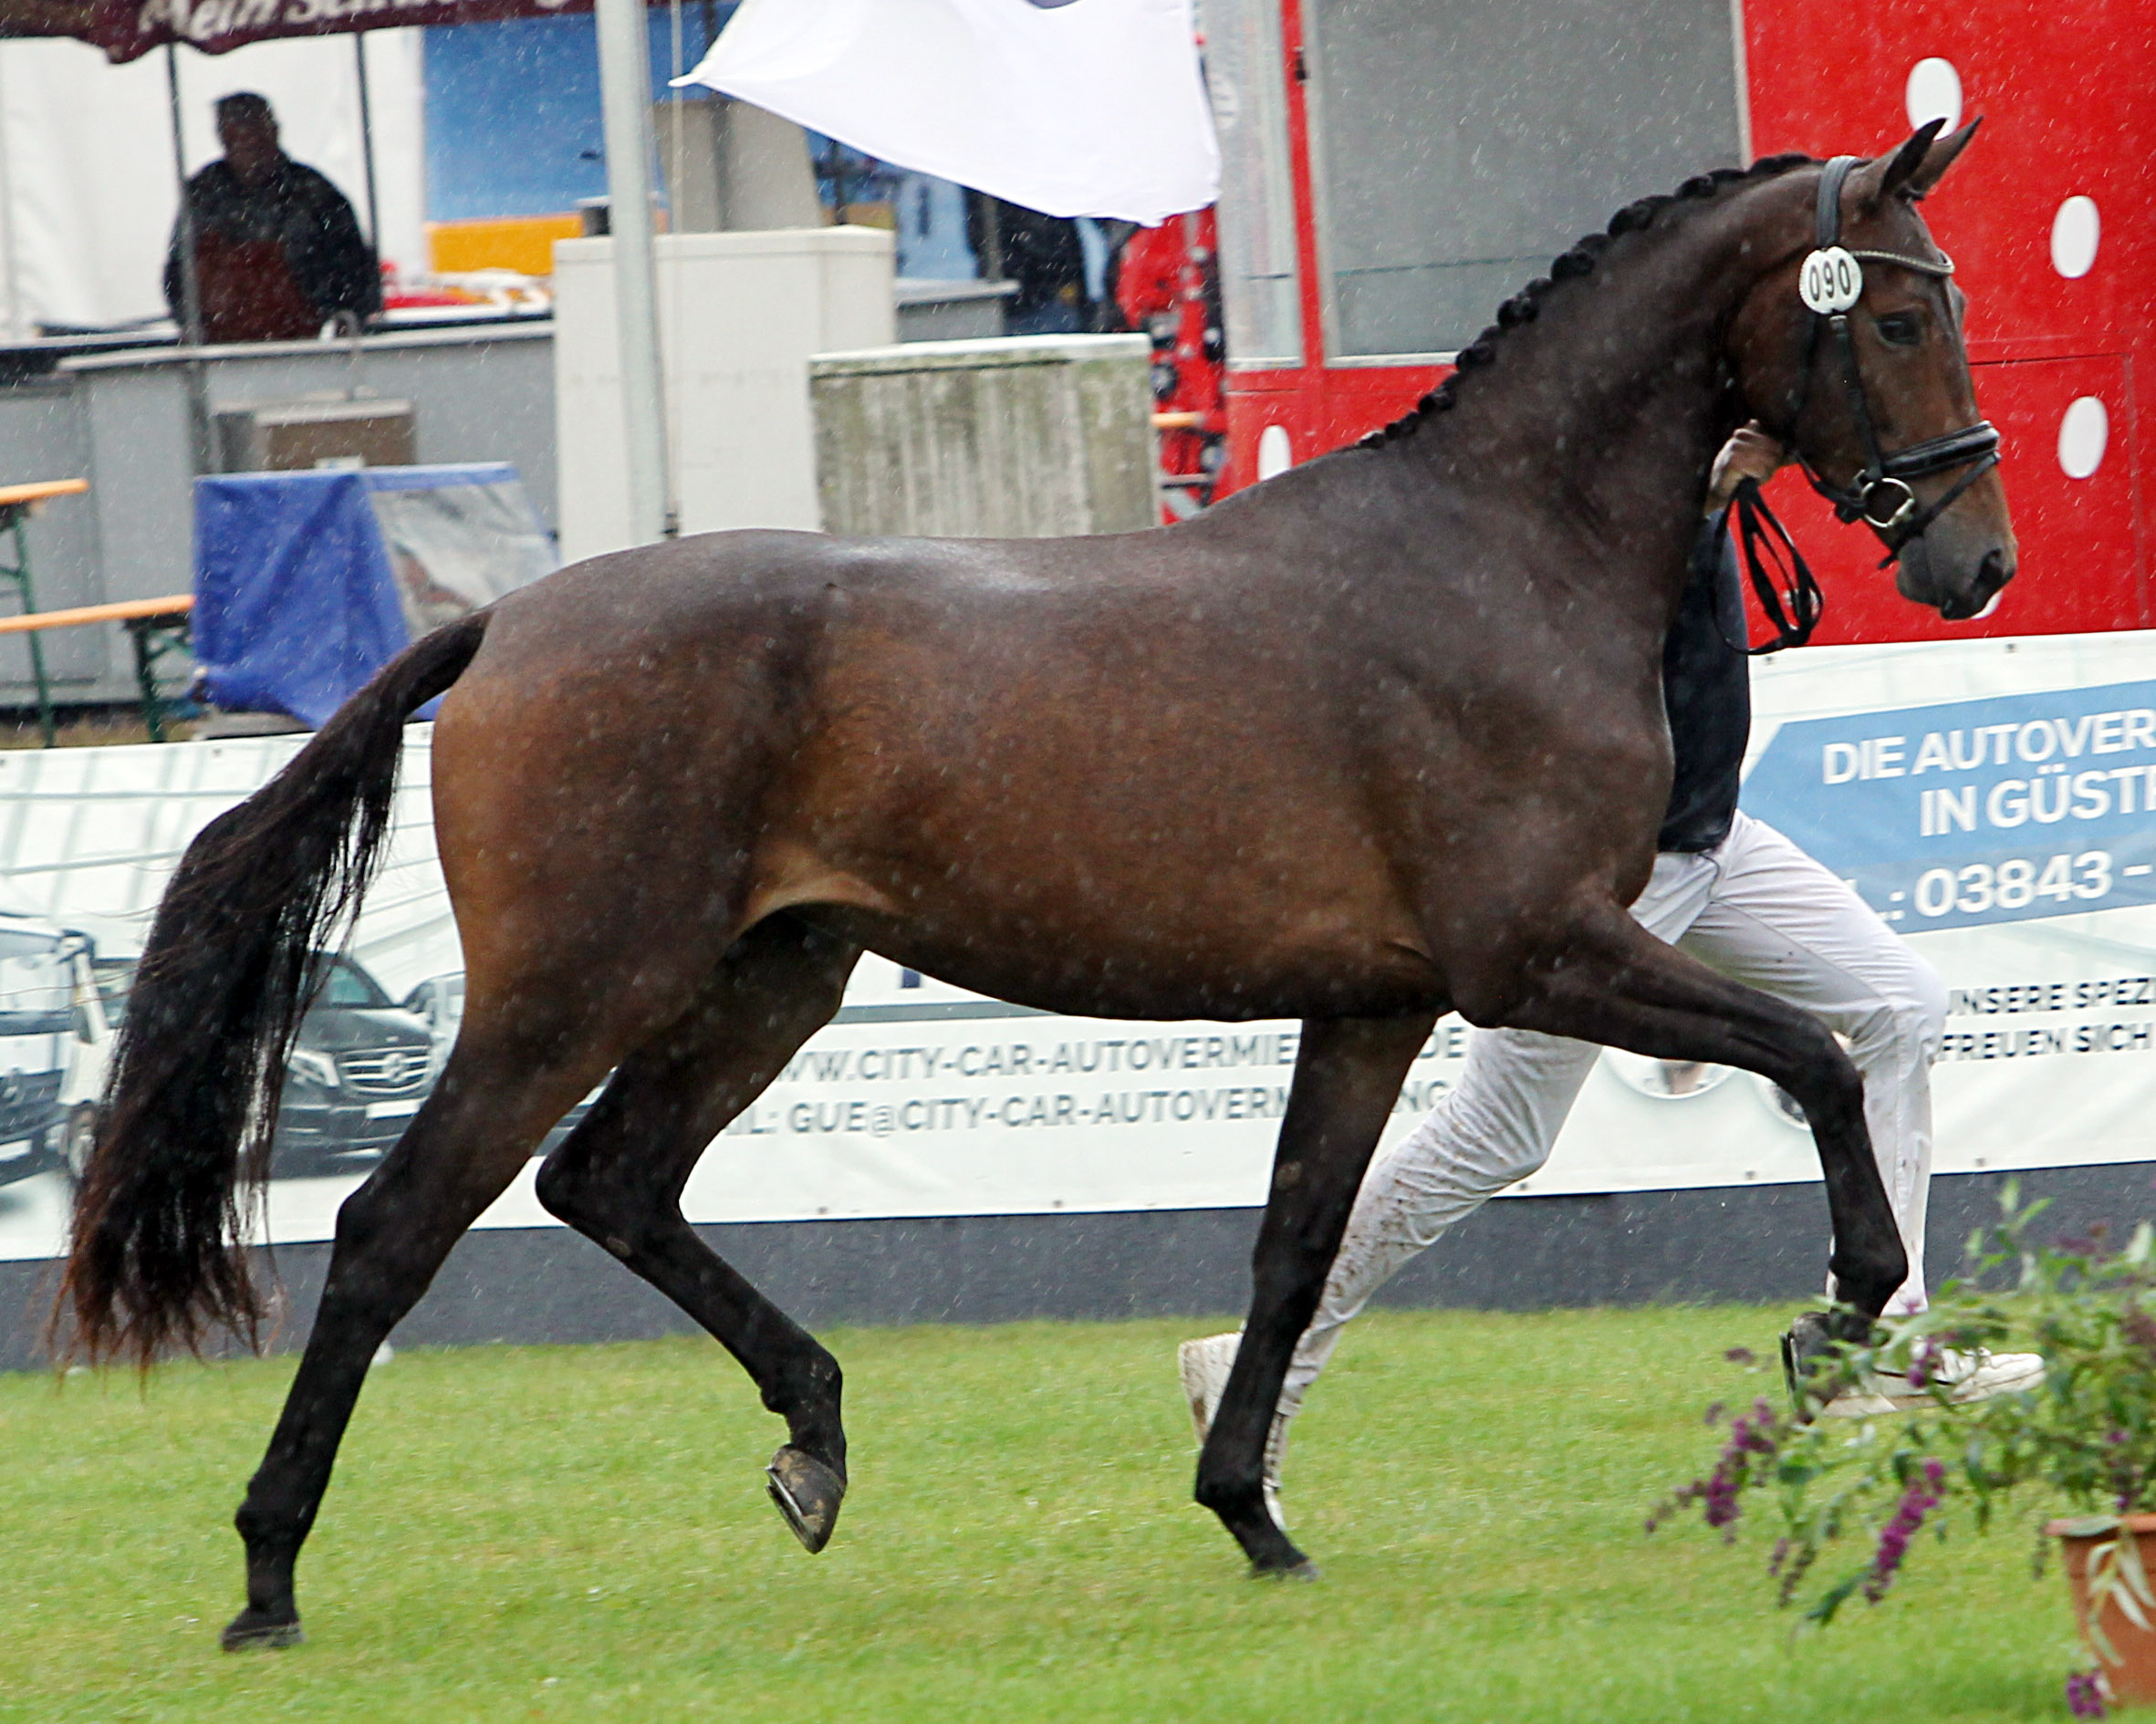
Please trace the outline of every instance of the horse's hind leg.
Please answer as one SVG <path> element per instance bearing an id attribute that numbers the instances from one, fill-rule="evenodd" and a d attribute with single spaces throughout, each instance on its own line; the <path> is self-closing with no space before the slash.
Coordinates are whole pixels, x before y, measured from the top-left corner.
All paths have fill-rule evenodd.
<path id="1" fill-rule="evenodd" d="M 1272 1189 L 1254 1258 L 1254 1296 L 1233 1369 L 1201 1456 L 1194 1495 L 1216 1513 L 1250 1558 L 1254 1573 L 1315 1575 L 1315 1569 L 1268 1513 L 1262 1490 L 1264 1450 L 1294 1348 L 1315 1313 L 1369 1161 L 1411 1062 L 1430 1033 L 1433 1017 L 1316 1021 L 1305 1023 L 1297 1065 L 1276 1150 Z"/>
<path id="2" fill-rule="evenodd" d="M 783 914 L 762 922 L 735 944 L 688 1013 L 624 1061 L 599 1102 L 537 1174 L 536 1191 L 545 1205 L 672 1299 L 733 1354 L 756 1384 L 766 1407 L 786 1418 L 790 1437 L 768 1469 L 772 1499 L 807 1549 L 818 1552 L 829 1539 L 846 1487 L 846 1442 L 840 1418 L 841 1373 L 833 1356 L 704 1244 L 678 1207 L 684 1183 L 711 1139 L 769 1084 L 801 1044 L 834 1013 L 859 950 Z"/>
<path id="3" fill-rule="evenodd" d="M 469 1018 L 443 1075 L 403 1137 L 363 1186 L 340 1206 L 328 1276 L 305 1352 L 270 1443 L 234 1521 L 246 1547 L 247 1607 L 224 1631 L 225 1649 L 288 1645 L 301 1638 L 293 1583 L 294 1564 L 327 1489 L 339 1446 L 377 1348 L 422 1296 L 455 1241 L 509 1183 L 549 1127 L 606 1068 L 601 1055 L 594 1071 L 535 1054 L 529 1037 L 499 1041 Z"/>

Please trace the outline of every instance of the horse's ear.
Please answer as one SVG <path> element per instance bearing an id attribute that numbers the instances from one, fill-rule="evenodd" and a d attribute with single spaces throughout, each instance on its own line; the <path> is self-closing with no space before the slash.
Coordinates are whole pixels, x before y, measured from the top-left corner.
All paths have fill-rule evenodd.
<path id="1" fill-rule="evenodd" d="M 1915 202 L 1929 193 L 1962 152 L 1981 123 L 1980 118 L 1944 138 L 1939 136 L 1945 124 L 1944 119 L 1935 119 L 1918 130 L 1892 155 L 1877 158 L 1861 171 L 1857 189 L 1858 207 L 1874 207 L 1890 196 L 1900 195 Z"/>
<path id="2" fill-rule="evenodd" d="M 1890 171 L 1886 190 L 1899 190 L 1913 199 L 1921 199 L 1933 188 L 1970 142 L 1982 122 L 1981 115 L 1954 132 L 1929 143 L 1904 181 L 1898 184 Z M 1908 155 L 1908 146 L 1900 154 Z"/>

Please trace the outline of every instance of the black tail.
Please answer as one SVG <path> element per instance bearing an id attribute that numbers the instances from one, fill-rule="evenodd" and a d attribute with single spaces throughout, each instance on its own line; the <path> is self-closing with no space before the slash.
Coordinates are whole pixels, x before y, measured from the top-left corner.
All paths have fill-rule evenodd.
<path id="1" fill-rule="evenodd" d="M 72 1314 L 71 1347 L 95 1360 L 124 1353 L 145 1364 L 173 1342 L 198 1350 L 206 1330 L 222 1324 L 257 1342 L 261 1308 L 249 1272 L 244 1229 L 266 1181 L 284 1065 L 303 1013 L 321 978 L 318 955 L 362 894 L 385 841 L 405 718 L 454 682 L 476 654 L 488 623 L 483 611 L 436 630 L 401 654 L 345 705 L 270 784 L 205 827 L 189 846 L 163 897 L 136 976 L 102 1106 L 98 1140 L 75 1210 L 72 1251 L 55 1315 L 56 1335 Z"/>

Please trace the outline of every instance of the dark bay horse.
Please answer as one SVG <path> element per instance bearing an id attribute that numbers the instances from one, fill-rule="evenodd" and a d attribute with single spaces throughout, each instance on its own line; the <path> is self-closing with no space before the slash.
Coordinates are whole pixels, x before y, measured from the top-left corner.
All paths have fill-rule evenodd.
<path id="1" fill-rule="evenodd" d="M 432 744 L 436 832 L 468 970 L 467 1013 L 443 1076 L 398 1147 L 340 1210 L 326 1290 L 283 1415 L 239 1513 L 249 1596 L 228 1646 L 297 1639 L 293 1573 L 371 1355 L 557 1119 L 611 1068 L 606 1094 L 537 1174 L 544 1204 L 677 1302 L 738 1358 L 790 1434 L 770 1469 L 773 1498 L 811 1550 L 828 1539 L 847 1481 L 838 1363 L 703 1244 L 677 1205 L 703 1148 L 832 1014 L 864 949 L 974 991 L 1066 1013 L 1161 1020 L 1300 1017 L 1305 1028 L 1258 1244 L 1246 1334 L 1195 1487 L 1263 1573 L 1308 1567 L 1261 1501 L 1261 1448 L 1292 1347 L 1314 1309 L 1361 1174 L 1411 1059 L 1441 1013 L 1762 1073 L 1805 1106 L 1824 1168 L 1845 1334 L 1861 1334 L 1905 1272 L 1850 1063 L 1816 1019 L 1726 980 L 1640 929 L 1626 909 L 1647 878 L 1672 773 L 1659 673 L 1712 457 L 1734 426 L 1755 416 L 1837 483 L 1888 451 L 1966 439 L 1976 418 L 1955 293 L 1915 207 L 1968 141 L 1930 128 L 1868 164 L 1776 159 L 1630 206 L 1506 306 L 1448 385 L 1397 425 L 1162 531 L 1048 542 L 852 542 L 781 531 L 724 534 L 594 559 L 422 639 L 349 702 L 271 784 L 202 832 L 172 880 L 141 968 L 62 1295 L 83 1349 L 142 1356 L 257 1314 L 237 1227 L 263 1173 L 280 1071 L 316 961 L 361 891 L 381 840 L 405 717 L 446 691 Z M 1901 556 L 1901 591 L 1952 618 L 1974 615 L 2013 574 L 2015 550 L 1997 476 L 1917 465 L 1906 490 L 1929 517 Z M 1837 343 L 1819 341 L 1799 273 L 1829 231 L 1870 260 Z"/>

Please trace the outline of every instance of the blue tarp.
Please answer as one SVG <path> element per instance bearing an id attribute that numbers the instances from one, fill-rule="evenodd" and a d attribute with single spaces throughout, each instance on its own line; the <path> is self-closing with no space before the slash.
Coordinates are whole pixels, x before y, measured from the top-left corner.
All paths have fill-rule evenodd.
<path id="1" fill-rule="evenodd" d="M 552 554 L 509 463 L 472 463 L 439 466 L 267 473 L 203 477 L 196 481 L 194 650 L 209 701 L 229 711 L 280 711 L 317 728 L 419 632 L 443 618 L 428 601 L 447 598 L 451 614 L 484 602 L 551 567 Z M 474 528 L 470 504 L 449 508 L 451 535 L 464 538 L 445 559 L 430 545 L 390 544 L 384 531 L 398 515 L 396 493 L 422 492 L 480 499 L 488 520 Z"/>

